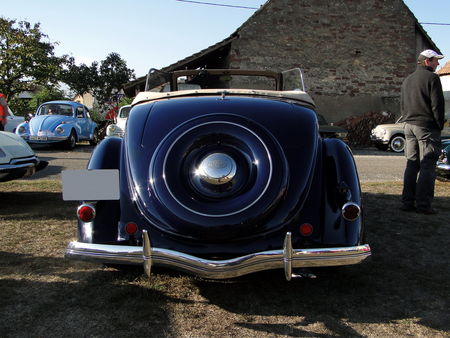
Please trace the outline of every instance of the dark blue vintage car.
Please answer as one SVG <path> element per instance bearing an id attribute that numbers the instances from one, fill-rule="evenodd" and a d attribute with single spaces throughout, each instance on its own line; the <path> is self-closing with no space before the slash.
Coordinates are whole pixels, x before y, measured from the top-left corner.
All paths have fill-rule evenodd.
<path id="1" fill-rule="evenodd" d="M 80 103 L 72 101 L 50 101 L 44 103 L 38 107 L 36 114 L 29 122 L 25 122 L 19 125 L 16 129 L 16 133 L 29 143 L 38 144 L 53 144 L 57 143 L 65 145 L 69 149 L 73 149 L 78 141 L 88 141 L 93 145 L 97 144 L 98 140 L 98 129 L 97 125 L 90 117 L 88 108 Z"/>
<path id="2" fill-rule="evenodd" d="M 79 200 L 78 217 L 78 240 L 70 243 L 66 250 L 66 258 L 113 264 L 143 264 L 148 275 L 152 266 L 163 266 L 214 279 L 230 278 L 267 269 L 284 269 L 285 277 L 290 280 L 296 268 L 332 266 L 356 264 L 370 256 L 371 250 L 365 241 L 359 180 L 353 156 L 347 145 L 337 138 L 321 138 L 313 100 L 302 88 L 302 81 L 291 74 L 302 74 L 299 69 L 283 73 L 236 70 L 213 70 L 177 71 L 170 74 L 151 73 L 147 80 L 147 89 L 135 98 L 123 138 L 109 137 L 96 147 L 85 171 L 63 171 L 63 196 L 65 200 Z M 160 86 L 150 86 L 160 79 Z"/>

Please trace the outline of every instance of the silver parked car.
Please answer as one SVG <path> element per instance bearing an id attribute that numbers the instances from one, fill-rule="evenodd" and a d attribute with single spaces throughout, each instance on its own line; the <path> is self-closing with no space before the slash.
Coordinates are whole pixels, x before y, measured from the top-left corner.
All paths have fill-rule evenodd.
<path id="1" fill-rule="evenodd" d="M 381 150 L 389 150 L 398 153 L 404 151 L 405 146 L 404 123 L 399 122 L 400 118 L 395 124 L 382 124 L 375 127 L 371 132 L 370 138 L 375 147 Z M 448 111 L 445 115 L 446 120 L 442 134 L 442 138 L 450 138 L 450 114 Z"/>
<path id="2" fill-rule="evenodd" d="M 24 117 L 14 115 L 14 114 L 8 106 L 7 123 L 5 127 L 5 131 L 15 133 L 15 131 L 18 125 L 24 122 Z"/>
<path id="3" fill-rule="evenodd" d="M 36 172 L 45 168 L 49 163 L 45 161 L 41 161 L 27 143 L 18 135 L 8 132 L 0 131 L 0 182 L 4 182 L 30 176 Z"/>

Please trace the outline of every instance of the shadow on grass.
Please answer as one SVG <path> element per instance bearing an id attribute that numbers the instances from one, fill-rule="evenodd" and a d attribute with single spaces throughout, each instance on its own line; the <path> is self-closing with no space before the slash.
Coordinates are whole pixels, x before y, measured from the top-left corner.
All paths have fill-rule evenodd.
<path id="1" fill-rule="evenodd" d="M 261 316 L 285 316 L 304 319 L 292 324 L 269 324 L 262 322 L 244 322 L 235 324 L 260 332 L 298 336 L 307 336 L 312 334 L 302 328 L 310 323 L 321 322 L 335 335 L 344 336 L 359 336 L 353 329 L 345 324 L 345 320 L 355 323 L 377 323 L 381 324 L 417 318 L 420 324 L 436 330 L 450 331 L 449 301 L 450 287 L 450 273 L 448 266 L 450 255 L 448 248 L 450 224 L 450 197 L 437 197 L 434 205 L 442 211 L 439 215 L 429 216 L 397 212 L 399 195 L 389 195 L 364 193 L 366 208 L 365 212 L 368 240 L 373 251 L 372 257 L 363 264 L 354 266 L 316 269 L 317 279 L 296 279 L 285 283 L 283 271 L 265 272 L 242 277 L 232 281 L 197 281 L 201 294 L 212 303 L 233 313 Z"/>
<path id="2" fill-rule="evenodd" d="M 56 176 L 56 175 L 60 175 L 64 167 L 62 166 L 57 165 L 49 164 L 46 168 L 38 172 L 31 176 L 26 178 L 26 180 L 34 180 L 52 178 Z M 47 159 L 42 159 L 45 160 Z"/>
<path id="3" fill-rule="evenodd" d="M 77 203 L 75 202 L 64 202 L 62 199 L 62 192 L 36 191 L 7 191 L 5 192 L 0 192 L 0 205 L 2 206 L 0 210 L 0 217 L 4 220 L 18 220 L 38 218 L 41 219 L 53 219 L 57 218 L 63 220 L 74 220 Z"/>
<path id="4" fill-rule="evenodd" d="M 6 270 L 14 269 L 18 271 L 19 278 L 13 274 L 8 278 L 0 278 L 0 291 L 2 298 L 0 305 L 0 330 L 2 337 L 32 336 L 37 337 L 80 337 L 89 336 L 102 337 L 153 336 L 158 337 L 167 336 L 171 334 L 170 320 L 166 306 L 172 301 L 156 283 L 146 287 L 141 286 L 142 271 L 131 270 L 126 272 L 103 268 L 85 263 L 68 262 L 62 258 L 34 257 L 30 255 L 11 254 L 6 252 L 0 252 L 0 267 L 10 266 Z"/>

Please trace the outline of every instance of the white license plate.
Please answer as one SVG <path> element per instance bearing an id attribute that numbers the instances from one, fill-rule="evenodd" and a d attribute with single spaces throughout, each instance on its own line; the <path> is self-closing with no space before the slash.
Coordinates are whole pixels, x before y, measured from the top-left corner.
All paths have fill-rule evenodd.
<path id="1" fill-rule="evenodd" d="M 47 136 L 38 136 L 32 135 L 31 137 L 30 135 L 30 140 L 36 140 L 43 141 L 47 141 L 48 137 L 47 139 Z"/>
<path id="2" fill-rule="evenodd" d="M 104 169 L 100 170 L 66 170 L 62 172 L 63 194 L 63 200 L 93 201 L 104 200 L 118 200 L 120 196 L 119 187 L 119 171 L 116 169 Z"/>

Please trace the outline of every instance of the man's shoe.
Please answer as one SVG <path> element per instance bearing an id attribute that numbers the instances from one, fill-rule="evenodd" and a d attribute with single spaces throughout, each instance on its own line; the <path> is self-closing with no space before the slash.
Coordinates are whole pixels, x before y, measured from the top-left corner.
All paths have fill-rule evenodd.
<path id="1" fill-rule="evenodd" d="M 437 210 L 433 208 L 430 208 L 426 209 L 417 209 L 416 212 L 420 214 L 431 215 L 433 215 L 438 214 L 438 210 Z"/>
<path id="2" fill-rule="evenodd" d="M 410 212 L 416 211 L 416 208 L 414 206 L 402 205 L 400 208 L 401 211 Z"/>

